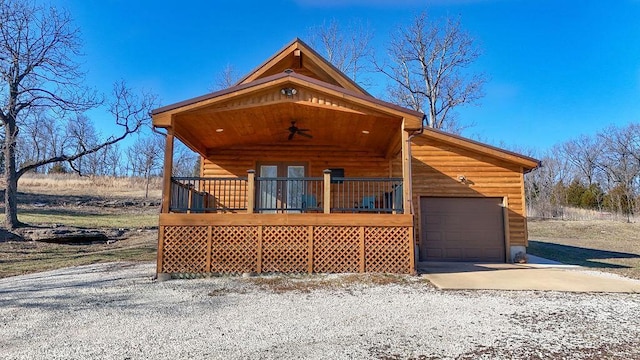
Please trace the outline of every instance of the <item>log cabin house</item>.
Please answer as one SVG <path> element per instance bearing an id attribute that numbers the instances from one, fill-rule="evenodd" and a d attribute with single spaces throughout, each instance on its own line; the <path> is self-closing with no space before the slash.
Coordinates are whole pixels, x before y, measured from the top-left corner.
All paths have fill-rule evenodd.
<path id="1" fill-rule="evenodd" d="M 423 114 L 375 98 L 297 38 L 230 88 L 160 108 L 152 111 L 153 125 L 167 131 L 165 155 L 162 210 L 160 215 L 157 272 L 165 276 L 172 273 L 367 272 L 414 273 L 417 261 L 461 261 L 510 262 L 516 253 L 526 251 L 527 239 L 523 174 L 538 166 L 537 160 L 437 130 L 423 127 Z M 173 142 L 176 137 L 201 156 L 200 177 L 172 177 Z"/>

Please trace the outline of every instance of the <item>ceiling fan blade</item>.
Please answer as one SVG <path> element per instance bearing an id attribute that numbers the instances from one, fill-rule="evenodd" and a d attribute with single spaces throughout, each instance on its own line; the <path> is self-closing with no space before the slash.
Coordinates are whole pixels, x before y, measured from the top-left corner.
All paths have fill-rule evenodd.
<path id="1" fill-rule="evenodd" d="M 297 134 L 298 134 L 305 137 L 310 138 L 312 138 L 312 135 L 302 132 L 298 131 Z"/>
<path id="2" fill-rule="evenodd" d="M 288 135 L 288 140 L 292 140 L 293 136 L 294 138 L 295 132 L 290 132 L 289 137 Z"/>

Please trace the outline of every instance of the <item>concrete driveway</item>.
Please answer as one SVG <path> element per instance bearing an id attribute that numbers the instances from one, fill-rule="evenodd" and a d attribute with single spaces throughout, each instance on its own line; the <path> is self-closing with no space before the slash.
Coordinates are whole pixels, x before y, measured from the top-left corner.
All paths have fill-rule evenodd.
<path id="1" fill-rule="evenodd" d="M 623 277 L 613 274 L 589 270 L 575 265 L 566 265 L 530 255 L 528 264 L 495 264 L 440 262 L 429 262 L 419 263 L 418 271 L 437 287 L 441 289 L 460 290 L 464 289 L 487 290 L 529 290 L 552 291 L 585 292 L 640 293 L 640 281 Z"/>

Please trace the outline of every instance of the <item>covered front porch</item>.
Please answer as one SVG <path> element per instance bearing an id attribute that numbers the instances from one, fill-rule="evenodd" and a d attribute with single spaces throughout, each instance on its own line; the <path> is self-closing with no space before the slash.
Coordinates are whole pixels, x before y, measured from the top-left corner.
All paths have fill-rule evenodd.
<path id="1" fill-rule="evenodd" d="M 403 178 L 357 178 L 331 177 L 331 170 L 325 170 L 322 177 L 257 177 L 254 170 L 249 170 L 246 177 L 213 178 L 195 177 L 171 179 L 170 201 L 167 211 L 160 215 L 160 225 L 158 267 L 159 273 L 260 273 L 264 272 L 309 273 L 375 272 L 396 273 L 412 273 L 415 268 L 414 256 L 413 215 L 403 213 Z"/>
<path id="2" fill-rule="evenodd" d="M 375 99 L 325 61 L 303 43 L 296 40 L 232 88 L 160 108 L 152 113 L 154 127 L 167 129 L 162 212 L 160 218 L 158 273 L 333 272 L 377 272 L 410 273 L 414 271 L 414 245 L 410 166 L 410 135 L 421 129 L 423 114 Z M 200 175 L 195 177 L 171 177 L 174 139 L 179 140 L 201 156 Z"/>
<path id="3" fill-rule="evenodd" d="M 169 202 L 166 209 L 160 216 L 158 273 L 251 273 L 274 272 L 296 273 L 307 272 L 370 272 L 411 273 L 415 270 L 414 253 L 413 216 L 403 210 L 403 178 L 363 178 L 331 177 L 331 170 L 325 170 L 322 177 L 257 177 L 254 170 L 249 170 L 246 177 L 208 178 L 203 177 L 171 178 Z"/>

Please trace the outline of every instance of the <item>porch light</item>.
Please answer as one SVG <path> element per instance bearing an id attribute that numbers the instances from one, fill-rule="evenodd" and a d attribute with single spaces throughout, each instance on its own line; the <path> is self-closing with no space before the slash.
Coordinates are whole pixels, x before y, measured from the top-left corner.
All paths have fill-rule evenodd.
<path id="1" fill-rule="evenodd" d="M 223 128 L 219 128 L 215 130 L 217 133 L 220 133 L 224 131 L 224 129 Z"/>
<path id="2" fill-rule="evenodd" d="M 296 94 L 297 92 L 298 91 L 294 88 L 289 87 L 285 88 L 282 88 L 281 91 L 282 94 L 288 97 L 290 97 Z"/>
<path id="3" fill-rule="evenodd" d="M 362 130 L 362 133 L 364 134 L 368 134 L 371 133 L 367 130 Z"/>

